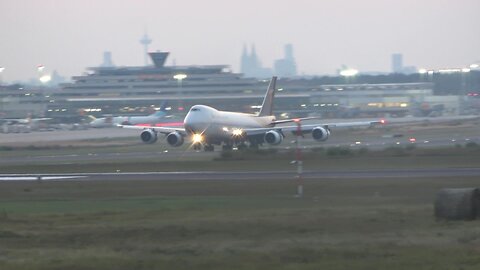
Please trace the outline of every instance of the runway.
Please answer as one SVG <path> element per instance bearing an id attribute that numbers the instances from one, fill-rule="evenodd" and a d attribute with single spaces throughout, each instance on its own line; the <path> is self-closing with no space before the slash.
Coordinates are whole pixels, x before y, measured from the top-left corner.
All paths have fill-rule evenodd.
<path id="1" fill-rule="evenodd" d="M 297 175 L 294 171 L 229 171 L 225 172 L 219 171 L 197 171 L 185 172 L 177 171 L 175 172 L 143 172 L 121 173 L 86 173 L 64 174 L 0 174 L 0 182 L 3 181 L 160 181 L 183 180 L 193 180 L 204 181 L 211 180 L 226 181 L 253 180 L 257 181 L 277 179 L 296 179 Z M 435 169 L 402 169 L 362 170 L 342 170 L 314 171 L 305 171 L 302 175 L 303 179 L 321 180 L 338 179 L 364 179 L 387 178 L 395 179 L 400 178 L 441 177 L 451 177 L 480 176 L 480 168 L 439 168 Z"/>
<path id="2" fill-rule="evenodd" d="M 115 152 L 114 148 L 111 152 L 96 152 L 93 148 L 91 153 L 54 154 L 42 155 L 39 150 L 39 155 L 33 156 L 10 156 L 7 158 L 0 158 L 0 164 L 0 165 L 43 164 L 49 164 L 53 163 L 62 164 L 70 164 L 88 161 L 92 162 L 96 161 L 115 160 L 163 160 L 167 161 L 172 160 L 181 160 L 187 156 L 189 160 L 211 158 L 218 156 L 222 150 L 217 148 L 215 152 L 208 152 L 178 149 L 162 150 L 161 144 L 156 152 L 154 147 L 148 152 L 143 151 L 125 152 Z M 472 136 L 467 138 L 460 137 L 450 138 L 433 138 L 429 137 L 429 140 L 419 140 L 415 143 L 408 142 L 408 138 L 403 138 L 401 143 L 397 138 L 362 138 L 362 141 L 340 142 L 335 139 L 330 142 L 320 144 L 308 141 L 309 145 L 304 145 L 303 148 L 308 150 L 317 147 L 348 147 L 352 149 L 357 149 L 365 147 L 371 150 L 381 150 L 390 147 L 394 147 L 412 145 L 419 147 L 429 148 L 454 146 L 457 144 L 464 144 L 470 142 L 474 142 L 480 145 L 480 136 Z M 285 143 L 284 146 L 274 147 L 280 151 L 290 151 L 295 145 Z"/>

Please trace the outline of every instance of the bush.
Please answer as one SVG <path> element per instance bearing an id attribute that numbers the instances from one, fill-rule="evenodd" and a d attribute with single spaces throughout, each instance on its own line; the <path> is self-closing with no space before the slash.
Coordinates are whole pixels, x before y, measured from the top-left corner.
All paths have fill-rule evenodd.
<path id="1" fill-rule="evenodd" d="M 475 149 L 479 147 L 479 145 L 475 142 L 469 142 L 465 144 L 465 147 L 468 148 L 475 148 Z"/>

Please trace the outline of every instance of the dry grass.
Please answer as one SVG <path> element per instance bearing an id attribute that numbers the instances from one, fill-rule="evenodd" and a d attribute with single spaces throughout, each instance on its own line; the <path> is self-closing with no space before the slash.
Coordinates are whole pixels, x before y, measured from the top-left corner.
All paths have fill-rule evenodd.
<path id="1" fill-rule="evenodd" d="M 478 179 L 465 177 L 456 179 L 441 178 L 397 179 L 352 179 L 340 180 L 324 179 L 310 180 L 305 183 L 306 195 L 303 199 L 294 198 L 295 182 L 286 180 L 232 181 L 153 181 L 51 182 L 36 183 L 28 182 L 0 182 L 0 269 L 321 269 L 478 269 L 480 262 L 480 233 L 478 222 L 436 222 L 433 216 L 433 198 L 438 189 L 445 187 L 463 187 L 479 185 Z"/>

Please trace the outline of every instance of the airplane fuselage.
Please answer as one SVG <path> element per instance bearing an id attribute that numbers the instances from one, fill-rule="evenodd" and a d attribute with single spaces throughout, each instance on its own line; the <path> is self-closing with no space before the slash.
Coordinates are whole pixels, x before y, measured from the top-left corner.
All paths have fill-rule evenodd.
<path id="1" fill-rule="evenodd" d="M 246 129 L 272 127 L 275 120 L 275 116 L 267 116 L 259 117 L 253 114 L 240 113 L 236 112 L 219 111 L 211 107 L 203 105 L 195 105 L 189 111 L 184 120 L 184 126 L 186 131 L 189 136 L 193 136 L 195 134 L 201 134 L 203 137 L 206 143 L 218 144 L 222 142 L 227 142 L 232 140 L 232 130 L 236 130 L 240 133 L 242 129 Z"/>

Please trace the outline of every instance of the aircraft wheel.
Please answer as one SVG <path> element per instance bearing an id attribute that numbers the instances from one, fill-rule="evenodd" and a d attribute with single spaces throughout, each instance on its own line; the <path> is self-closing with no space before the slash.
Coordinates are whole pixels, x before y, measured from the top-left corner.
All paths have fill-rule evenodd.
<path id="1" fill-rule="evenodd" d="M 196 143 L 193 145 L 193 149 L 196 150 L 201 150 L 202 144 L 200 143 Z"/>
<path id="2" fill-rule="evenodd" d="M 214 150 L 214 146 L 212 145 L 205 145 L 204 148 L 205 151 L 208 152 L 213 152 Z"/>
<path id="3" fill-rule="evenodd" d="M 249 148 L 252 149 L 256 150 L 259 149 L 259 145 L 256 143 L 250 143 Z"/>
<path id="4" fill-rule="evenodd" d="M 240 143 L 240 145 L 239 143 L 237 147 L 238 149 L 239 150 L 245 150 L 247 147 L 248 146 L 244 143 Z"/>

